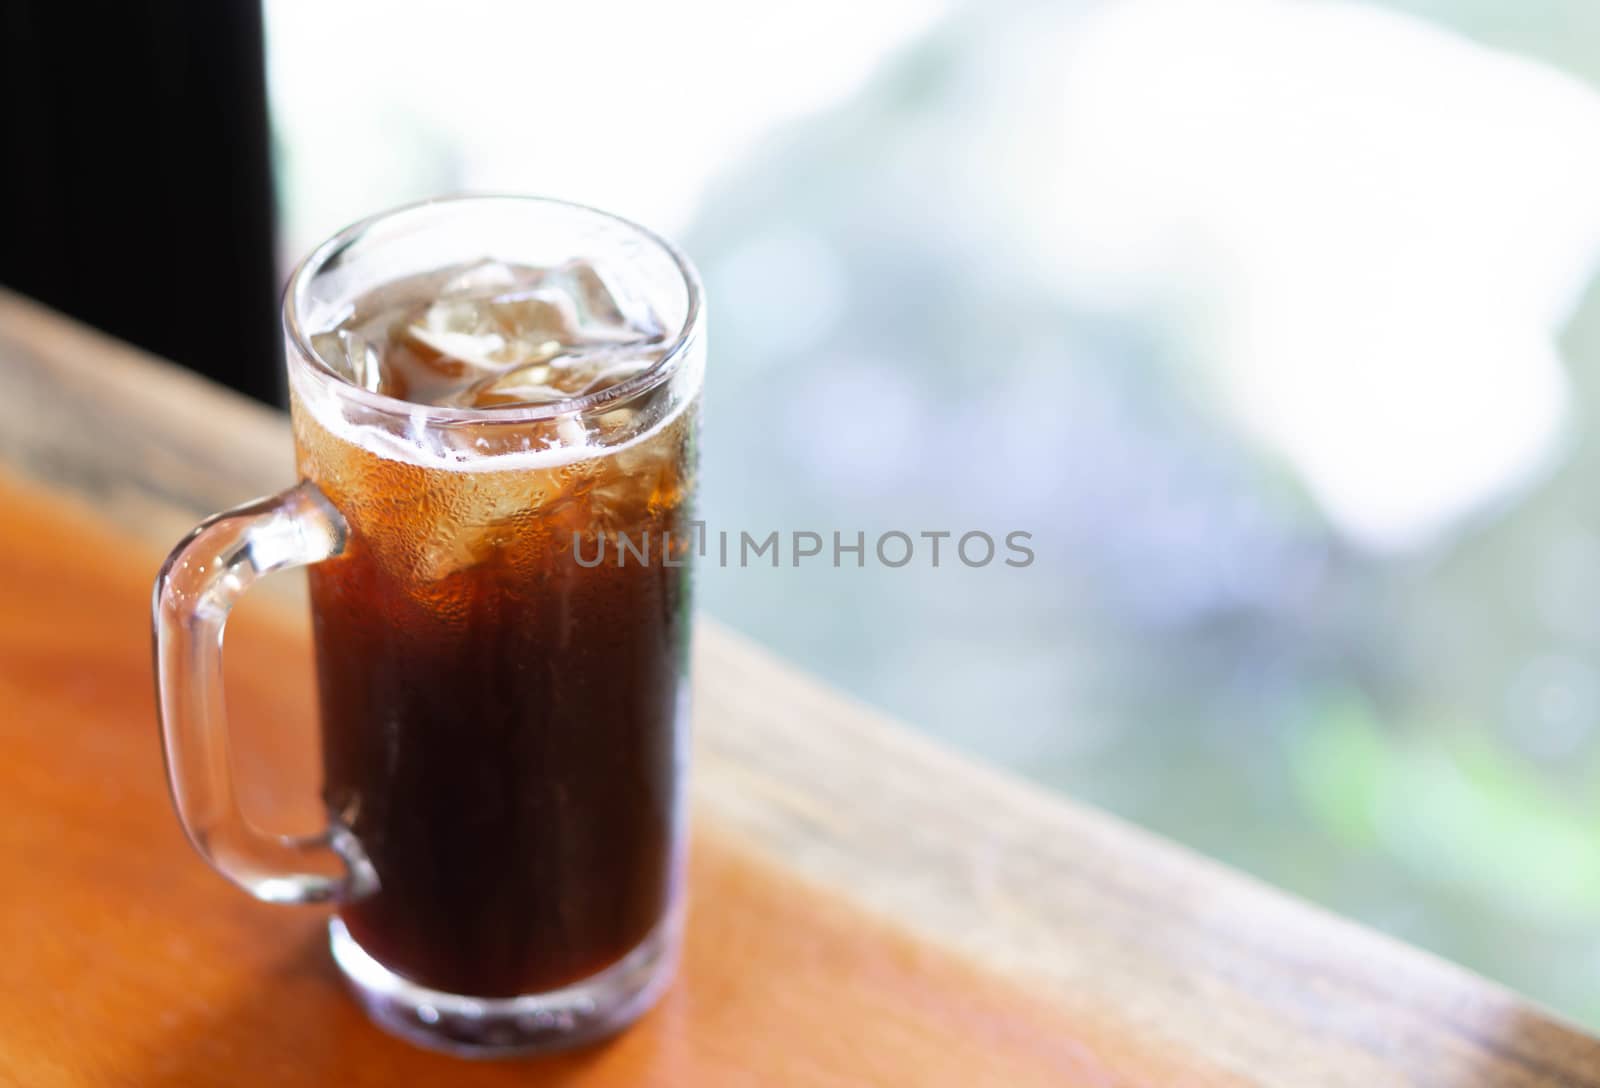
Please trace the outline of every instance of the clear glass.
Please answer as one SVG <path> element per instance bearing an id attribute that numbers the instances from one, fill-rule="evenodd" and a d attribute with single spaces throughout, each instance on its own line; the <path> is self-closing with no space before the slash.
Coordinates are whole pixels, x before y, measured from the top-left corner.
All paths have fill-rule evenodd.
<path id="1" fill-rule="evenodd" d="M 284 311 L 299 484 L 284 493 L 207 520 L 171 554 L 156 583 L 154 606 L 158 699 L 170 782 L 178 815 L 197 850 L 228 879 L 268 902 L 334 902 L 333 956 L 356 996 L 382 1027 L 424 1045 L 475 1056 L 568 1046 L 615 1031 L 642 1013 L 667 984 L 678 945 L 685 843 L 691 542 L 705 320 L 696 272 L 671 245 L 633 224 L 582 206 L 530 198 L 480 197 L 429 201 L 351 226 L 314 252 L 292 276 Z M 673 334 L 658 362 L 610 389 L 553 403 L 487 410 L 418 406 L 346 382 L 312 348 L 312 338 L 341 324 L 355 300 L 386 283 L 486 258 L 542 267 L 581 257 L 624 272 Z M 227 611 L 258 576 L 293 566 L 309 566 L 329 825 L 314 838 L 279 837 L 251 826 L 239 810 L 230 772 L 219 660 Z"/>

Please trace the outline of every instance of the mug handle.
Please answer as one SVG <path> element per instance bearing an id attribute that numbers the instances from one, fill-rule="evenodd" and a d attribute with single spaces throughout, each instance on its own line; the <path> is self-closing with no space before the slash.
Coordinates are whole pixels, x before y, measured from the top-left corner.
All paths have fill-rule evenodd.
<path id="1" fill-rule="evenodd" d="M 157 705 L 169 785 L 179 819 L 192 845 L 220 874 L 261 900 L 278 903 L 307 903 L 356 898 L 376 888 L 376 875 L 350 830 L 335 823 L 315 836 L 273 836 L 251 825 L 239 808 L 231 771 L 221 652 L 226 619 L 233 605 L 260 577 L 277 571 L 313 564 L 342 554 L 349 530 L 343 518 L 313 482 L 305 481 L 280 493 L 210 517 L 194 529 L 169 555 L 156 580 L 152 602 Z"/>

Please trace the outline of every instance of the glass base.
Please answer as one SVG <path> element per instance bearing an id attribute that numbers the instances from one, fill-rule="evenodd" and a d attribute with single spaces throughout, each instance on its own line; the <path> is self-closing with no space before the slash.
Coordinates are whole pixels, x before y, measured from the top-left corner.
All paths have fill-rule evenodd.
<path id="1" fill-rule="evenodd" d="M 370 1017 L 382 1029 L 416 1045 L 462 1057 L 491 1058 L 533 1054 L 579 1046 L 618 1032 L 642 1015 L 666 989 L 675 966 L 679 926 L 676 911 L 621 960 L 593 977 L 556 991 L 505 998 L 478 998 L 432 990 L 399 976 L 376 961 L 353 938 L 337 915 L 329 923 L 333 958 L 354 995 Z"/>

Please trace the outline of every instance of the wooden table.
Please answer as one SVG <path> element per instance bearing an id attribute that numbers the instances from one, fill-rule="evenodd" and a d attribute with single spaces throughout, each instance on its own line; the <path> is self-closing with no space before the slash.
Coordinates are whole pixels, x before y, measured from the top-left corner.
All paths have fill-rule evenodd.
<path id="1" fill-rule="evenodd" d="M 147 617 L 149 586 L 162 553 L 198 517 L 290 482 L 290 443 L 284 418 L 0 291 L 0 989 L 0 1084 L 28 1086 L 355 1085 L 986 1085 L 1600 1086 L 1600 1043 L 1485 980 L 1287 897 L 1098 813 L 960 759 L 803 676 L 708 620 L 699 627 L 691 914 L 684 966 L 668 998 L 636 1028 L 609 1044 L 549 1060 L 467 1064 L 412 1049 L 374 1030 L 344 996 L 326 955 L 321 912 L 259 905 L 229 887 L 191 854 L 168 807 L 153 719 Z M 304 802 L 281 818 L 305 820 L 316 775 L 305 620 L 291 593 L 251 598 L 230 626 L 230 694 L 258 790 Z"/>

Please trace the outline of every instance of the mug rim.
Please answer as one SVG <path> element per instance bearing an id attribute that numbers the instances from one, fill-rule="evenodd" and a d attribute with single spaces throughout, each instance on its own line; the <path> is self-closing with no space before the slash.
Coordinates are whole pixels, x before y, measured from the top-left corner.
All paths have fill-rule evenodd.
<path id="1" fill-rule="evenodd" d="M 389 208 L 353 222 L 323 241 L 296 265 L 287 282 L 283 295 L 282 320 L 290 346 L 307 368 L 342 396 L 387 415 L 436 424 L 509 423 L 540 421 L 605 409 L 653 390 L 675 374 L 700 333 L 703 317 L 702 287 L 697 270 L 684 253 L 666 238 L 630 219 L 575 201 L 539 195 L 497 193 L 436 196 Z M 621 382 L 597 391 L 553 401 L 510 407 L 464 408 L 419 404 L 358 386 L 339 376 L 313 346 L 300 320 L 314 277 L 377 225 L 434 208 L 496 204 L 514 206 L 539 205 L 601 218 L 634 233 L 663 252 L 672 262 L 686 289 L 686 311 L 677 333 L 656 362 Z"/>

